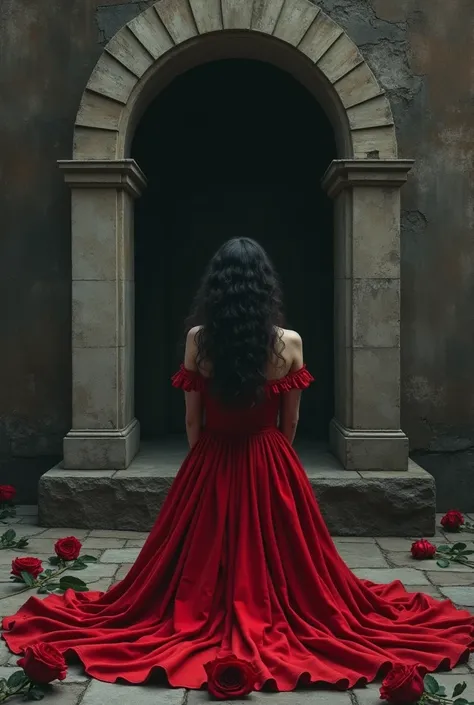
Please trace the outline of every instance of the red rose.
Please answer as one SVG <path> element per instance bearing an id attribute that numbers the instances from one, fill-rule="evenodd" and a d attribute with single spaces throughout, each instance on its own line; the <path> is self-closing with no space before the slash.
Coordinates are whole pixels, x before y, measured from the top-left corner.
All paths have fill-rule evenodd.
<path id="1" fill-rule="evenodd" d="M 424 681 L 418 666 L 411 666 L 400 664 L 396 664 L 383 680 L 380 690 L 380 698 L 388 701 L 397 705 L 408 705 L 412 703 L 416 703 L 421 697 L 424 691 Z"/>
<path id="2" fill-rule="evenodd" d="M 433 557 L 437 550 L 435 546 L 426 539 L 421 539 L 412 543 L 411 550 L 412 557 L 418 560 L 428 559 Z"/>
<path id="3" fill-rule="evenodd" d="M 63 655 L 56 647 L 51 644 L 40 642 L 25 648 L 23 657 L 17 661 L 17 665 L 24 670 L 26 675 L 33 683 L 40 684 L 45 684 L 50 683 L 55 680 L 64 680 L 66 676 L 67 666 Z"/>
<path id="4" fill-rule="evenodd" d="M 9 485 L 0 485 L 0 502 L 7 502 L 13 500 L 16 495 L 16 490 L 13 486 Z"/>
<path id="5" fill-rule="evenodd" d="M 218 699 L 222 700 L 246 696 L 254 690 L 259 674 L 257 667 L 252 663 L 238 658 L 231 654 L 230 655 L 219 658 L 205 664 L 204 668 L 206 672 L 208 681 L 208 690 L 209 694 Z"/>
<path id="6" fill-rule="evenodd" d="M 61 559 L 65 561 L 72 561 L 78 559 L 83 544 L 75 537 L 72 536 L 59 539 L 54 546 L 55 554 Z"/>
<path id="7" fill-rule="evenodd" d="M 448 532 L 450 531 L 454 532 L 459 531 L 461 527 L 464 523 L 464 518 L 461 512 L 457 510 L 450 510 L 441 518 L 441 524 Z"/>
<path id="8" fill-rule="evenodd" d="M 24 572 L 29 573 L 35 580 L 39 574 L 43 572 L 42 561 L 34 557 L 17 557 L 12 562 L 11 574 L 16 577 L 21 578 L 21 573 Z"/>

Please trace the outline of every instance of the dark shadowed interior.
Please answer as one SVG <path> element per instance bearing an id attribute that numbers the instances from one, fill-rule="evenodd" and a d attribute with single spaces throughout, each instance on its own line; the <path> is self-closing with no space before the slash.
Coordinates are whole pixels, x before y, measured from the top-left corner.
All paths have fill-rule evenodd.
<path id="1" fill-rule="evenodd" d="M 135 247 L 136 308 L 135 405 L 144 440 L 184 432 L 182 394 L 171 388 L 169 378 L 181 361 L 184 324 L 195 291 L 208 259 L 225 239 L 242 235 L 254 238 L 266 248 L 279 273 L 284 290 L 287 327 L 297 329 L 303 337 L 306 362 L 317 381 L 303 396 L 299 433 L 315 440 L 326 440 L 333 407 L 333 245 L 332 204 L 320 187 L 320 180 L 331 160 L 337 156 L 331 124 L 312 95 L 287 73 L 261 61 L 227 60 L 202 65 L 180 76 L 151 103 L 138 126 L 131 152 L 148 179 L 148 187 L 136 204 Z"/>

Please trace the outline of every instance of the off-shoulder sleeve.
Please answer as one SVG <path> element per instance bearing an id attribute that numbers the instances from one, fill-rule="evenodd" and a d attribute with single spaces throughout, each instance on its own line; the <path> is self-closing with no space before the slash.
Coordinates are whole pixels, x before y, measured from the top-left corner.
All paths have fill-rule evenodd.
<path id="1" fill-rule="evenodd" d="M 305 390 L 315 380 L 304 364 L 302 368 L 293 372 L 278 380 L 268 381 L 268 392 L 271 394 L 281 394 L 294 389 Z"/>
<path id="2" fill-rule="evenodd" d="M 171 377 L 172 386 L 176 388 L 182 389 L 187 392 L 195 391 L 196 392 L 202 392 L 204 389 L 205 380 L 199 372 L 186 369 L 183 364 L 182 364 L 177 372 Z"/>

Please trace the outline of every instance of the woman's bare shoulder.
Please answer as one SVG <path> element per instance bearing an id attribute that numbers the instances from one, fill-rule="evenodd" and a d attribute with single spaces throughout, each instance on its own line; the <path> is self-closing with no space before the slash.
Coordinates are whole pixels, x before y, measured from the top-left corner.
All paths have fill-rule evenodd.
<path id="1" fill-rule="evenodd" d="M 293 330 L 289 329 L 279 328 L 280 335 L 282 342 L 284 342 L 286 346 L 293 347 L 297 349 L 302 347 L 302 339 L 299 333 Z"/>

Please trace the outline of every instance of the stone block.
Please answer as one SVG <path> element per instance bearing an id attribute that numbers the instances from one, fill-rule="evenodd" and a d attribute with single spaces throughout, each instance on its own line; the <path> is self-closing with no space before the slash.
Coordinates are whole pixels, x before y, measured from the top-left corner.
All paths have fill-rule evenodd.
<path id="1" fill-rule="evenodd" d="M 343 33 L 343 29 L 322 11 L 320 11 L 316 19 L 310 27 L 298 47 L 298 48 L 314 62 L 318 62 L 319 60 L 329 48 Z"/>
<path id="2" fill-rule="evenodd" d="M 389 566 L 386 560 L 378 547 L 371 544 L 363 543 L 347 543 L 345 544 L 339 544 L 338 549 L 339 554 L 349 568 L 388 568 Z"/>
<path id="3" fill-rule="evenodd" d="M 470 586 L 474 587 L 474 572 L 466 573 L 455 572 L 450 570 L 445 569 L 441 570 L 437 568 L 435 571 L 426 572 L 430 581 L 438 586 Z"/>
<path id="4" fill-rule="evenodd" d="M 174 46 L 167 31 L 159 16 L 152 6 L 131 20 L 128 24 L 130 30 L 151 55 L 156 60 Z"/>
<path id="5" fill-rule="evenodd" d="M 389 552 L 388 557 L 390 561 L 394 566 L 407 567 L 411 567 L 414 569 L 426 572 L 435 570 L 438 568 L 437 561 L 433 559 L 428 560 L 418 561 L 412 558 L 410 553 L 393 552 Z M 464 573 L 470 573 L 472 576 L 472 569 L 471 567 L 453 563 L 450 567 L 451 572 Z"/>
<path id="6" fill-rule="evenodd" d="M 342 33 L 318 62 L 318 67 L 330 82 L 334 83 L 363 62 L 363 58 L 355 44 L 349 38 L 345 33 Z"/>
<path id="7" fill-rule="evenodd" d="M 400 344 L 400 281 L 396 279 L 357 279 L 352 281 L 352 314 L 353 330 L 351 344 L 355 347 L 390 348 L 397 348 Z M 351 317 L 346 317 L 350 321 Z"/>
<path id="8" fill-rule="evenodd" d="M 373 186 L 353 187 L 353 202 L 352 206 L 353 220 L 353 226 L 352 277 L 357 278 L 389 278 L 398 279 L 400 275 L 400 194 L 398 188 L 384 188 Z"/>
<path id="9" fill-rule="evenodd" d="M 297 46 L 306 33 L 309 28 L 320 11 L 319 7 L 307 0 L 285 0 L 274 31 L 274 36 L 294 46 Z"/>
<path id="10" fill-rule="evenodd" d="M 338 421 L 333 420 L 330 425 L 330 444 L 333 451 L 344 467 L 349 470 L 369 471 L 372 476 L 374 471 L 406 471 L 408 460 L 408 439 L 402 431 L 384 431 L 356 430 L 342 426 Z"/>
<path id="11" fill-rule="evenodd" d="M 138 557 L 141 550 L 140 548 L 122 548 L 118 549 L 106 549 L 100 559 L 101 562 L 106 563 L 113 563 L 117 564 L 128 563 L 134 563 Z"/>
<path id="12" fill-rule="evenodd" d="M 425 585 L 429 586 L 430 584 L 425 576 L 417 570 L 411 568 L 395 569 L 391 568 L 383 569 L 361 568 L 353 571 L 358 577 L 379 584 L 388 584 L 394 581 L 401 581 L 404 586 L 416 585 L 421 587 Z"/>
<path id="13" fill-rule="evenodd" d="M 128 380 L 130 364 L 128 358 L 132 356 L 133 350 L 128 346 L 121 347 L 107 347 L 73 348 L 73 429 L 104 429 L 103 440 L 111 440 L 111 452 L 116 445 L 126 445 L 126 440 L 133 430 L 127 428 L 132 421 L 130 414 L 132 403 L 130 397 L 132 393 L 132 380 Z M 112 432 L 116 429 L 123 429 L 118 437 L 108 436 L 107 429 Z M 89 438 L 94 438 L 97 434 L 92 433 Z M 96 469 L 105 468 L 108 466 L 100 466 Z"/>
<path id="14" fill-rule="evenodd" d="M 189 0 L 198 30 L 200 34 L 222 30 L 222 16 L 220 0 Z"/>
<path id="15" fill-rule="evenodd" d="M 252 694 L 251 698 L 234 699 L 227 701 L 222 701 L 222 705 L 256 705 L 313 705 L 317 701 L 318 705 L 350 705 L 351 701 L 349 692 L 340 692 L 322 688 L 316 689 L 300 690 L 293 692 L 284 692 L 276 694 L 269 692 L 257 692 Z M 187 705 L 206 705 L 209 701 L 209 694 L 205 691 L 188 691 Z"/>
<path id="16" fill-rule="evenodd" d="M 460 605 L 464 607 L 474 607 L 474 586 L 441 586 L 440 589 L 443 595 L 457 605 Z"/>
<path id="17" fill-rule="evenodd" d="M 223 24 L 224 29 L 249 29 L 251 25 L 252 15 L 252 0 L 221 0 Z"/>
<path id="18" fill-rule="evenodd" d="M 93 680 L 87 688 L 82 700 L 81 705 L 114 705 L 122 705 L 131 701 L 135 705 L 182 705 L 185 693 L 184 689 L 172 689 L 155 685 L 150 683 L 145 685 L 136 685 L 112 684 Z"/>
<path id="19" fill-rule="evenodd" d="M 396 536 L 431 535 L 434 530 L 435 497 L 433 477 L 423 471 L 365 474 L 354 471 L 346 471 L 333 460 L 335 469 L 328 470 L 327 457 L 307 449 L 303 459 L 310 481 L 330 531 L 334 536 Z M 138 535 L 127 530 L 150 531 L 179 468 L 166 461 L 166 454 L 157 447 L 152 474 L 140 461 L 140 454 L 128 470 L 115 472 L 111 477 L 105 477 L 98 473 L 69 470 L 47 472 L 41 477 L 39 494 L 40 520 L 53 524 L 66 522 L 79 527 L 94 528 L 90 535 L 99 538 L 103 536 L 144 539 L 146 534 Z M 127 556 L 109 552 L 106 557 L 122 562 Z M 138 546 L 118 550 L 138 552 Z"/>
<path id="20" fill-rule="evenodd" d="M 336 279 L 352 278 L 352 213 L 353 209 L 352 194 L 346 190 L 342 190 L 335 196 L 334 203 L 334 247 L 336 255 L 335 260 L 335 268 L 334 275 Z"/>
<path id="21" fill-rule="evenodd" d="M 284 3 L 284 0 L 254 0 L 251 26 L 252 30 L 269 34 L 273 34 L 274 29 Z"/>
<path id="22" fill-rule="evenodd" d="M 97 280 L 134 279 L 133 248 L 133 202 L 129 194 L 112 187 L 95 189 L 85 188 L 72 188 L 72 280 Z"/>
<path id="23" fill-rule="evenodd" d="M 365 159 L 370 157 L 376 155 L 376 158 L 385 159 L 397 159 L 397 145 L 396 134 L 394 125 L 387 125 L 389 126 L 373 127 L 352 131 L 351 134 L 354 158 Z"/>
<path id="24" fill-rule="evenodd" d="M 349 108 L 357 104 L 368 100 L 382 94 L 383 92 L 374 75 L 365 62 L 364 62 L 351 71 L 335 83 L 335 88 L 344 107 Z"/>
<path id="25" fill-rule="evenodd" d="M 197 34 L 197 30 L 189 3 L 181 0 L 161 0 L 153 6 L 176 45 L 189 39 Z"/>
<path id="26" fill-rule="evenodd" d="M 137 77 L 122 65 L 119 61 L 105 51 L 101 56 L 94 69 L 87 85 L 88 90 L 108 97 L 125 105 L 137 81 Z"/>
<path id="27" fill-rule="evenodd" d="M 345 340 L 335 337 L 335 363 L 334 392 L 335 416 L 342 425 L 350 426 L 352 422 L 352 386 L 351 382 L 352 378 L 352 349 L 344 345 Z M 337 453 L 336 456 L 341 460 L 343 456 Z M 342 461 L 344 465 L 346 461 Z"/>
<path id="28" fill-rule="evenodd" d="M 85 683 L 81 683 L 69 684 L 67 678 L 64 682 L 55 681 L 51 689 L 41 701 L 45 705 L 77 705 L 80 701 L 81 696 L 85 688 Z M 13 673 L 19 670 L 15 664 L 14 666 L 0 668 L 0 678 L 7 678 Z M 11 702 L 16 703 L 22 702 L 19 696 L 14 698 Z M 18 655 L 14 657 L 16 661 L 20 656 Z"/>
<path id="29" fill-rule="evenodd" d="M 385 95 L 380 95 L 362 103 L 349 108 L 346 112 L 351 130 L 356 130 L 366 128 L 393 124 L 393 117 L 389 101 Z"/>
<path id="30" fill-rule="evenodd" d="M 94 348 L 124 346 L 131 338 L 131 333 L 127 328 L 133 328 L 134 290 L 134 281 L 120 280 L 77 280 L 72 282 L 72 334 L 73 348 Z"/>
<path id="31" fill-rule="evenodd" d="M 139 78 L 144 74 L 154 61 L 153 57 L 138 40 L 129 28 L 125 26 L 109 41 L 106 47 L 106 51 L 108 52 L 132 73 Z"/>
<path id="32" fill-rule="evenodd" d="M 398 430 L 400 426 L 400 348 L 356 348 L 352 350 L 353 359 L 352 364 L 353 377 L 352 422 L 351 427 L 355 429 L 391 429 Z"/>
<path id="33" fill-rule="evenodd" d="M 117 130 L 122 112 L 122 105 L 111 99 L 93 92 L 85 90 L 79 108 L 76 119 L 76 126 L 100 128 L 110 130 Z"/>
<path id="34" fill-rule="evenodd" d="M 100 159 L 114 160 L 117 155 L 118 132 L 112 130 L 77 126 L 74 131 L 74 158 L 79 160 Z"/>

